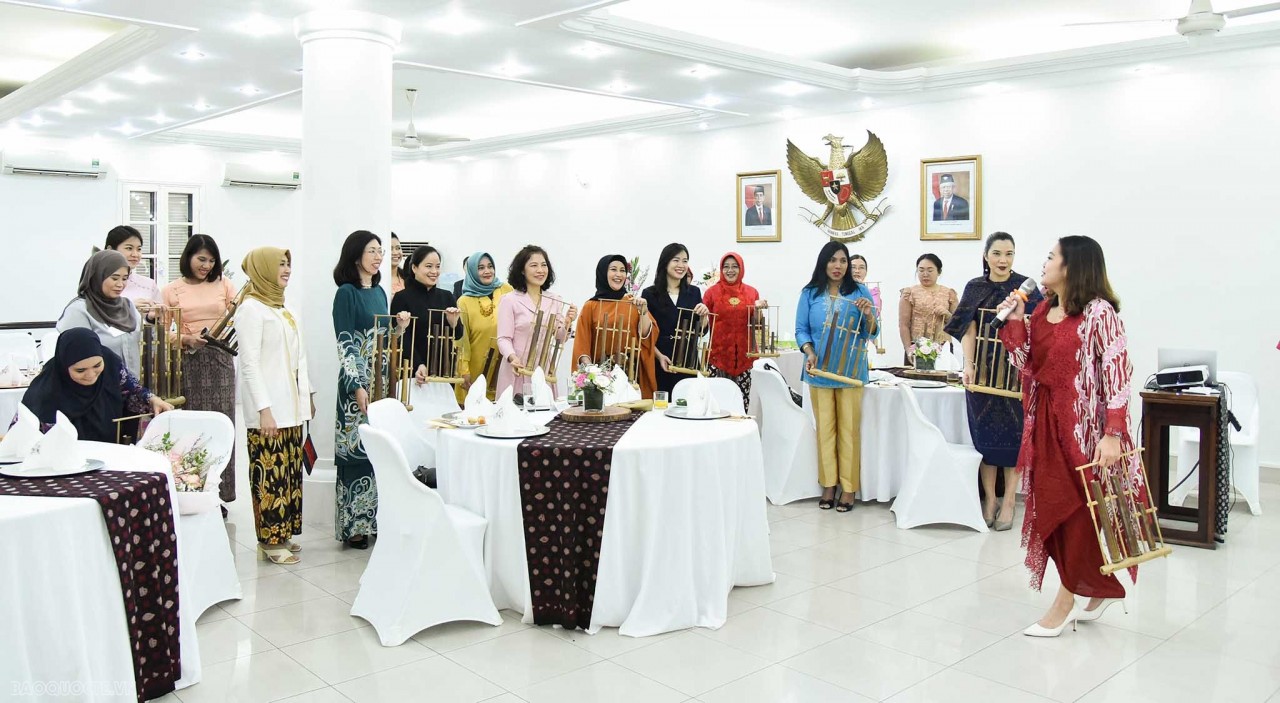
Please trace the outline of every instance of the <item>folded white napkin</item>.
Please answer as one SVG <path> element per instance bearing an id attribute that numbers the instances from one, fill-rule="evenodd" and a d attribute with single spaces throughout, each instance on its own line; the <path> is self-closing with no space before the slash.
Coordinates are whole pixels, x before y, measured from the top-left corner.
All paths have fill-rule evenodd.
<path id="1" fill-rule="evenodd" d="M 529 416 L 514 404 L 512 388 L 508 387 L 497 400 L 494 412 L 487 419 L 488 431 L 494 434 L 516 434 L 534 431 L 538 427 Z"/>
<path id="2" fill-rule="evenodd" d="M 8 431 L 0 442 L 0 459 L 9 460 L 21 460 L 26 458 L 31 450 L 42 437 L 39 420 L 25 405 L 19 404 L 17 421 Z"/>
<path id="3" fill-rule="evenodd" d="M 78 433 L 71 421 L 59 412 L 56 417 L 56 423 L 31 449 L 30 453 L 18 468 L 22 471 L 73 471 L 81 468 L 87 463 L 83 451 L 77 441 Z"/>
<path id="4" fill-rule="evenodd" d="M 642 399 L 639 391 L 632 386 L 626 374 L 621 367 L 615 366 L 610 373 L 613 380 L 611 388 L 605 395 L 605 405 L 631 402 Z"/>
<path id="5" fill-rule="evenodd" d="M 487 399 L 487 381 L 484 374 L 480 374 L 473 382 L 464 400 L 463 413 L 469 417 L 487 416 L 493 412 L 494 404 Z"/>
<path id="6" fill-rule="evenodd" d="M 881 383 L 887 385 L 896 385 L 898 378 L 885 371 L 879 370 L 871 370 L 869 373 L 869 382 L 876 383 Z"/>
<path id="7" fill-rule="evenodd" d="M 690 385 L 692 386 L 686 400 L 686 415 L 693 417 L 708 417 L 720 413 L 720 408 L 711 391 L 709 380 L 700 373 Z"/>
<path id="8" fill-rule="evenodd" d="M 547 408 L 552 406 L 554 399 L 554 395 L 549 385 L 546 381 L 546 375 L 541 366 L 535 369 L 531 379 L 528 392 L 533 395 L 533 406 L 537 408 Z"/>
<path id="9" fill-rule="evenodd" d="M 0 370 L 0 386 L 9 387 L 21 386 L 25 384 L 25 378 L 21 370 L 19 360 L 12 355 L 7 355 L 4 359 L 3 366 Z"/>

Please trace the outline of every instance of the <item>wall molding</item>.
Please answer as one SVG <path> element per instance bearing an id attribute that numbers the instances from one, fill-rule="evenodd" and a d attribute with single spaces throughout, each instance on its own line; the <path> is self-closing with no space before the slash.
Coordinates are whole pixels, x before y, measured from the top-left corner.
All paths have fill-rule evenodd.
<path id="1" fill-rule="evenodd" d="M 769 76 L 823 88 L 873 94 L 890 94 L 974 86 L 986 83 L 1181 58 L 1191 53 L 1208 54 L 1280 45 L 1280 29 L 1245 27 L 1224 32 L 1193 47 L 1179 35 L 952 66 L 884 71 L 865 69 L 850 69 L 815 61 L 798 59 L 613 16 L 596 11 L 568 19 L 558 25 L 563 29 L 603 43 L 677 57 L 728 69 Z"/>

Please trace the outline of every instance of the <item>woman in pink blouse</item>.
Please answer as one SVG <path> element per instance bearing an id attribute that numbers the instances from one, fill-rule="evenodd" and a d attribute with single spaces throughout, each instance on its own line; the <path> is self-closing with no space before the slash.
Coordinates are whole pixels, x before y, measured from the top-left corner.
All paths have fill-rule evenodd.
<path id="1" fill-rule="evenodd" d="M 234 364 L 232 356 L 207 345 L 201 335 L 202 331 L 213 326 L 226 312 L 237 291 L 223 275 L 222 259 L 216 243 L 209 235 L 197 234 L 189 238 L 180 258 L 181 277 L 163 288 L 162 293 L 164 305 L 181 309 L 181 343 L 187 354 L 183 360 L 182 391 L 185 398 L 183 409 L 213 411 L 224 414 L 234 422 L 236 401 Z M 219 492 L 222 502 L 235 501 L 235 459 L 234 454 L 220 477 Z"/>
<path id="2" fill-rule="evenodd" d="M 106 236 L 105 249 L 116 251 L 123 255 L 128 263 L 129 273 L 122 296 L 132 301 L 137 309 L 145 315 L 151 307 L 159 304 L 160 294 L 158 285 L 152 278 L 139 274 L 137 269 L 142 260 L 144 245 L 143 237 L 136 228 L 126 225 L 111 228 Z"/>
<path id="3" fill-rule="evenodd" d="M 569 330 L 573 327 L 577 313 L 576 305 L 568 305 L 567 311 L 563 302 L 543 293 L 554 283 L 555 275 L 545 250 L 534 245 L 527 245 L 513 258 L 506 281 L 515 289 L 501 298 L 498 307 L 497 346 L 503 360 L 498 373 L 496 392 L 499 396 L 508 388 L 513 387 L 516 394 L 525 392 L 528 377 L 517 374 L 527 357 L 536 320 L 536 310 L 544 311 L 544 323 L 553 312 L 564 316 L 557 319 L 556 336 L 563 343 L 567 340 Z M 543 368 L 545 373 L 554 374 L 556 370 Z"/>

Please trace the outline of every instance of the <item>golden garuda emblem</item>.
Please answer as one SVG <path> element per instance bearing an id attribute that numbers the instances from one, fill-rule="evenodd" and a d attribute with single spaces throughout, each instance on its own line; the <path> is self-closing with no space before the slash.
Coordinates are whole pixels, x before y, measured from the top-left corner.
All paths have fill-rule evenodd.
<path id="1" fill-rule="evenodd" d="M 806 219 L 835 240 L 845 242 L 858 241 L 890 207 L 882 201 L 869 211 L 866 204 L 880 195 L 884 189 L 888 174 L 887 155 L 883 144 L 875 134 L 868 130 L 868 141 L 863 147 L 846 158 L 842 138 L 829 134 L 822 139 L 830 146 L 829 165 L 804 153 L 788 139 L 787 146 L 787 161 L 789 169 L 801 191 L 826 209 L 820 216 L 806 208 L 800 208 L 808 215 Z"/>

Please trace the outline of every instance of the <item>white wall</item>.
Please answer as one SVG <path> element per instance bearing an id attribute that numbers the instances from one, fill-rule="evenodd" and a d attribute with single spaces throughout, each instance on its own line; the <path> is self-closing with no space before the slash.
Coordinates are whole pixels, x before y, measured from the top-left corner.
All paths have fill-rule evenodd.
<path id="1" fill-rule="evenodd" d="M 944 259 L 943 283 L 959 289 L 980 271 L 981 243 L 919 241 L 919 159 L 979 153 L 983 156 L 984 231 L 1006 230 L 1018 237 L 1020 271 L 1037 277 L 1045 254 L 1060 235 L 1085 233 L 1103 243 L 1128 330 L 1137 387 L 1155 370 L 1158 347 L 1216 348 L 1221 369 L 1247 371 L 1259 379 L 1264 418 L 1280 415 L 1280 382 L 1276 299 L 1272 293 L 1280 220 L 1275 215 L 1279 148 L 1275 116 L 1280 110 L 1280 66 L 1170 74 L 1107 83 L 992 96 L 690 134 L 575 143 L 516 157 L 498 156 L 467 163 L 399 163 L 395 167 L 393 227 L 404 237 L 429 240 L 444 251 L 449 271 L 474 248 L 491 249 L 503 270 L 517 247 L 533 241 L 548 248 L 561 281 L 554 289 L 578 302 L 590 295 L 595 260 L 616 251 L 651 264 L 668 241 L 685 242 L 697 269 L 712 266 L 723 252 L 736 249 L 746 257 L 747 281 L 784 309 L 789 324 L 797 290 L 805 283 L 824 237 L 799 217 L 798 206 L 810 204 L 785 171 L 785 139 L 825 159 L 820 137 L 832 131 L 856 148 L 869 128 L 885 142 L 891 162 L 887 196 L 894 209 L 852 249 L 870 258 L 871 276 L 891 291 L 912 282 L 915 257 L 929 250 Z M 734 240 L 736 171 L 783 169 L 782 243 L 737 244 Z M 1280 437 L 1264 434 L 1263 459 L 1280 463 Z M 885 317 L 896 320 L 896 302 L 889 303 Z"/>

